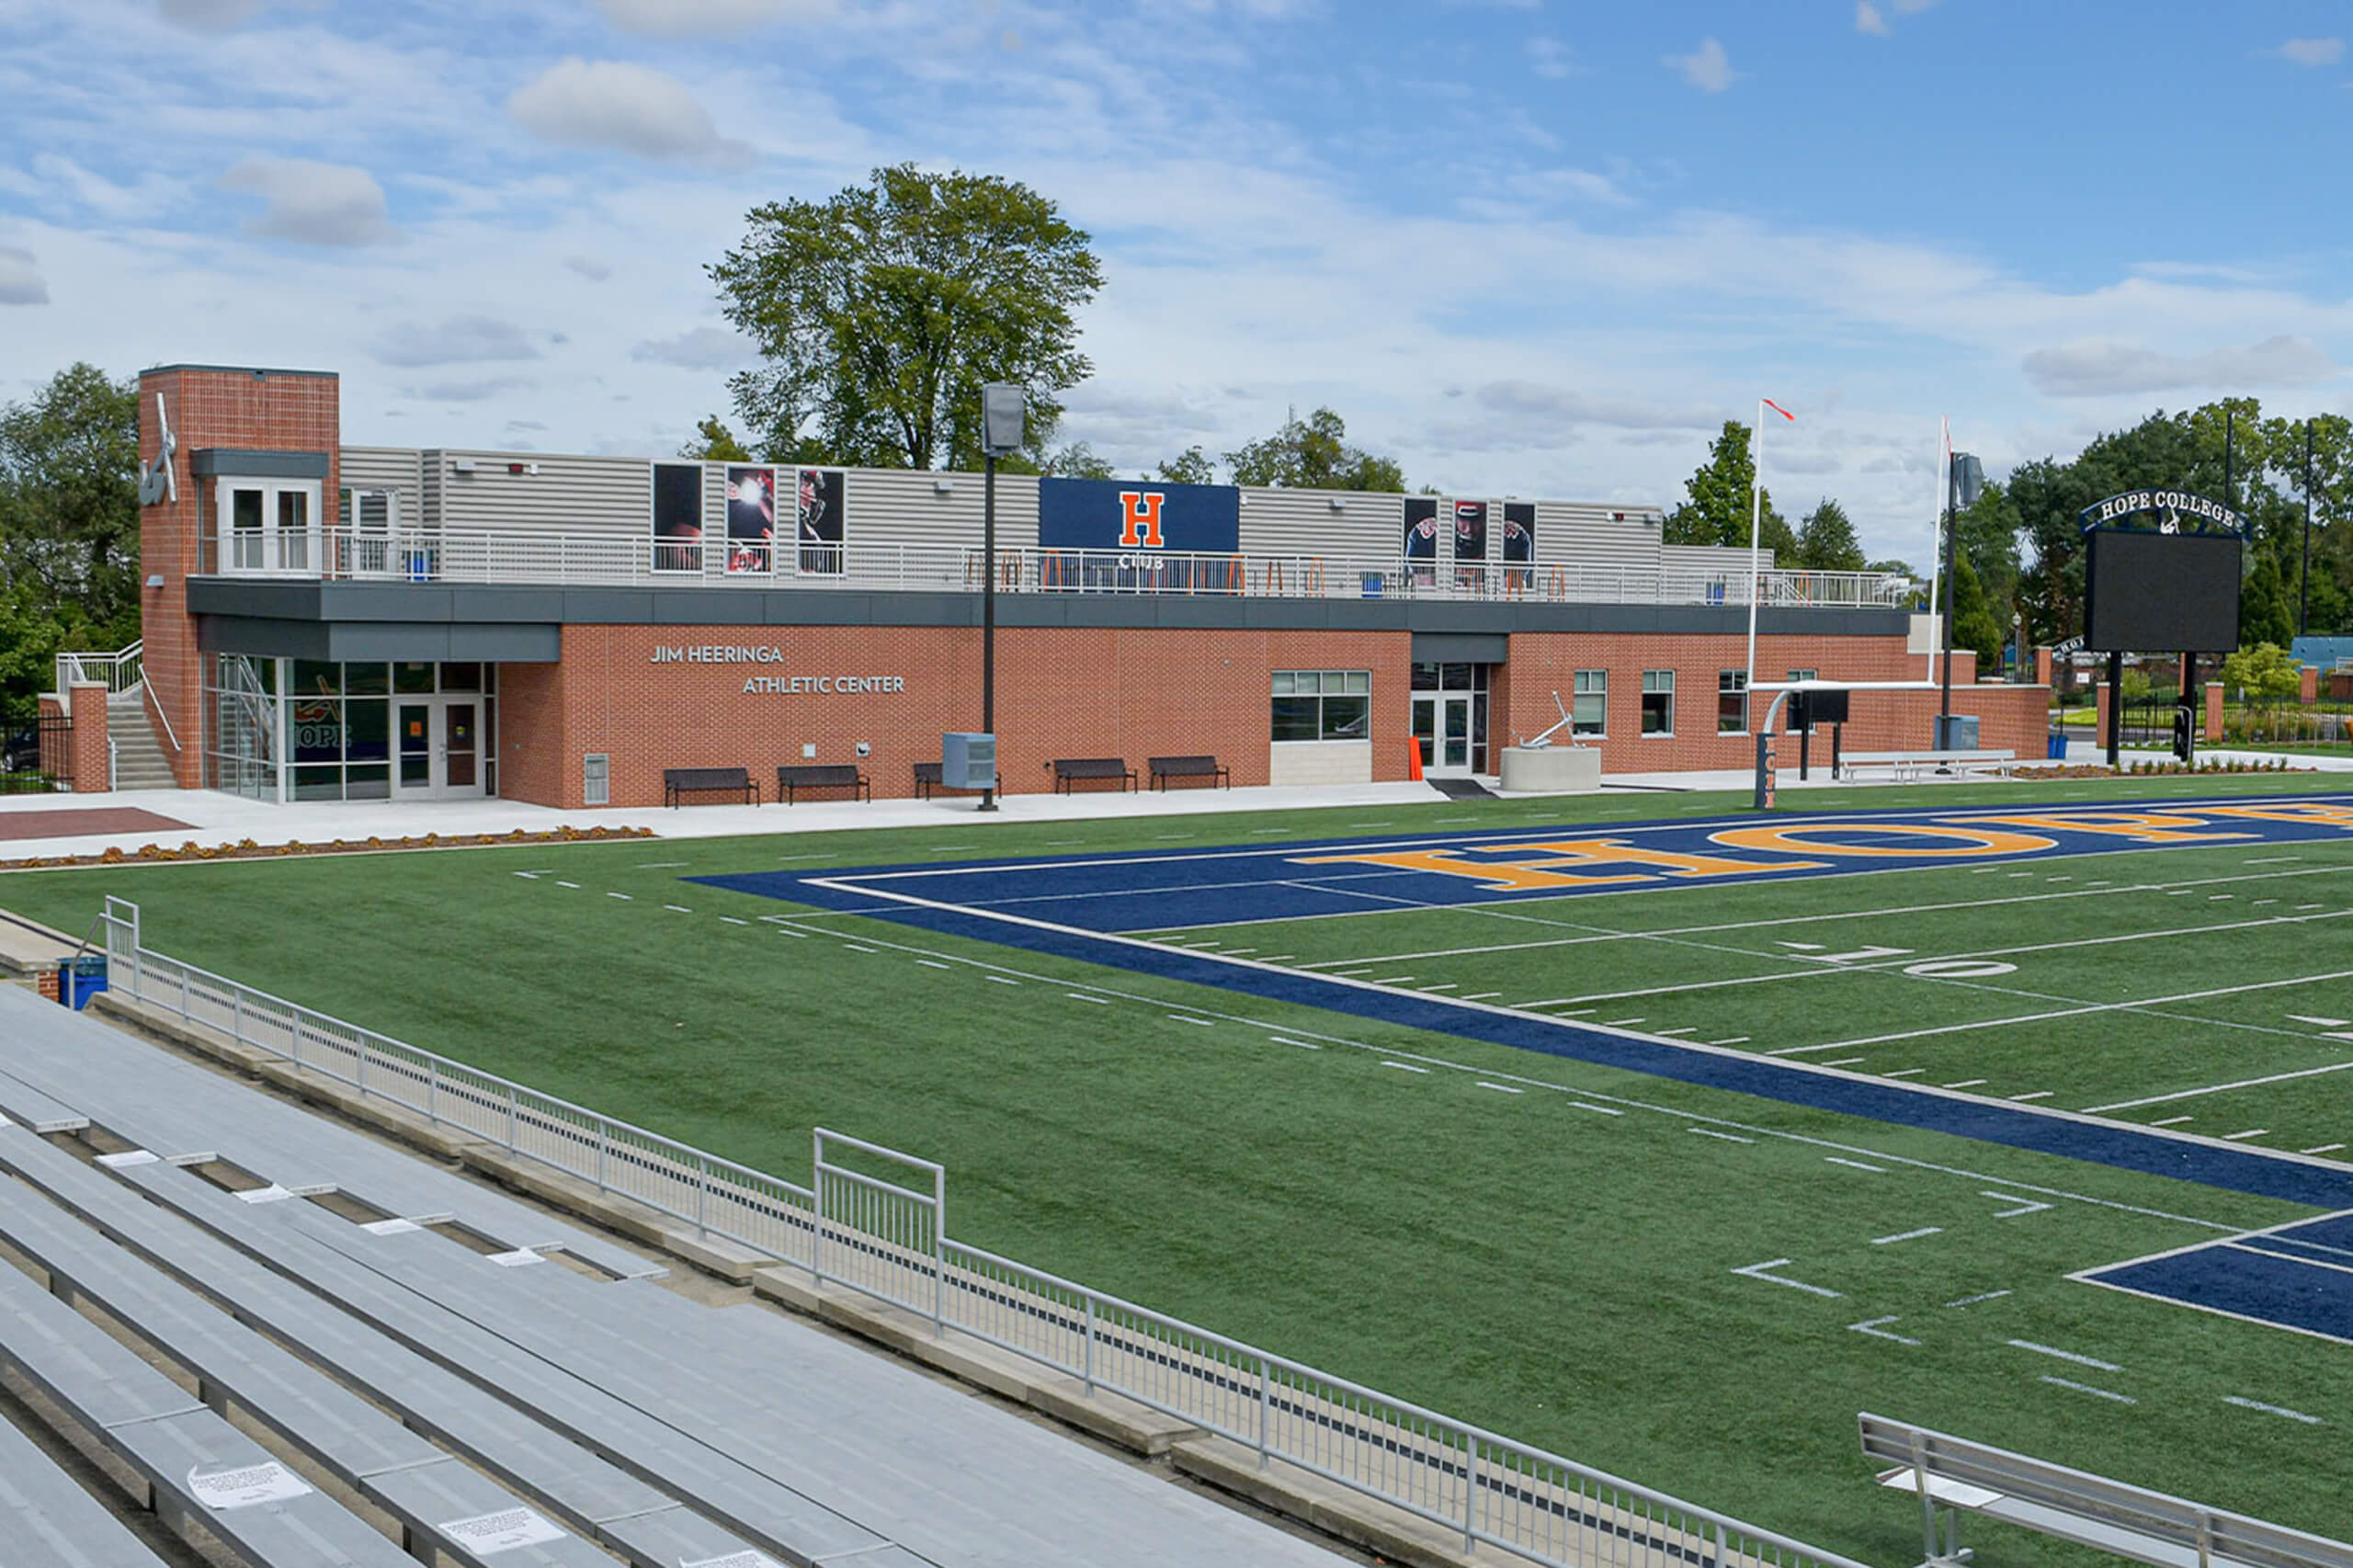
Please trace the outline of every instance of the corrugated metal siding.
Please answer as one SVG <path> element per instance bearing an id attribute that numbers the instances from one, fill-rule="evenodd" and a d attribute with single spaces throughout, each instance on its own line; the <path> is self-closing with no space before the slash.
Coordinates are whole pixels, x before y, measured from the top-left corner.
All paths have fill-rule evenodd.
<path id="1" fill-rule="evenodd" d="M 421 452 L 413 449 L 364 448 L 345 447 L 340 450 L 339 470 L 341 486 L 355 490 L 388 490 L 397 493 L 397 526 L 404 528 L 418 526 L 422 519 Z"/>
<path id="2" fill-rule="evenodd" d="M 917 471 L 853 470 L 845 472 L 845 540 L 854 554 L 888 547 L 979 548 L 983 537 L 984 482 L 983 475 Z M 997 536 L 1000 548 L 1031 548 L 1038 543 L 1039 480 L 1033 475 L 999 473 L 996 489 Z M 949 494 L 938 494 L 935 482 L 945 479 L 953 486 Z"/>
<path id="3" fill-rule="evenodd" d="M 1621 568 L 1648 573 L 1660 566 L 1660 532 L 1655 514 L 1638 509 L 1595 504 L 1538 501 L 1536 556 L 1539 562 L 1592 569 Z"/>
<path id="4" fill-rule="evenodd" d="M 1239 549 L 1244 552 L 1311 556 L 1322 558 L 1361 557 L 1392 560 L 1402 552 L 1403 497 L 1394 494 L 1245 487 L 1240 510 Z M 1337 498 L 1343 510 L 1333 511 L 1330 503 Z"/>
<path id="5" fill-rule="evenodd" d="M 495 533 L 651 536 L 652 466 L 648 460 L 452 449 L 428 454 L 428 499 L 433 477 L 438 476 L 441 487 L 438 524 L 446 532 L 478 531 Z M 723 486 L 723 475 L 705 483 L 704 510 L 723 523 L 723 488 L 720 491 L 720 513 L 711 514 L 713 483 Z M 506 471 L 512 462 L 538 466 L 538 473 L 511 474 Z M 470 459 L 476 466 L 472 474 L 452 472 L 452 463 Z"/>

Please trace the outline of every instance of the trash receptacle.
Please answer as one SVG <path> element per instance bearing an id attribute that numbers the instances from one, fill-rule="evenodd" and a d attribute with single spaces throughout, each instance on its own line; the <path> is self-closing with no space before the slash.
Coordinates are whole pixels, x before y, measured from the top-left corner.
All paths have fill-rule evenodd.
<path id="1" fill-rule="evenodd" d="M 85 954 L 60 960 L 58 968 L 59 1001 L 75 1010 L 83 1009 L 93 996 L 108 989 L 107 959 L 103 954 Z"/>
<path id="2" fill-rule="evenodd" d="M 2063 761 L 2067 756 L 2068 735 L 2064 730 L 2054 730 L 2049 734 L 2047 756 L 2048 759 Z"/>

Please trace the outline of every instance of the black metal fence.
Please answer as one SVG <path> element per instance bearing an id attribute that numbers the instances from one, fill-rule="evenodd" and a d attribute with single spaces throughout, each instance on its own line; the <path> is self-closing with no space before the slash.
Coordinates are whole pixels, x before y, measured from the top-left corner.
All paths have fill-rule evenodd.
<path id="1" fill-rule="evenodd" d="M 5 756 L 0 756 L 0 794 L 42 793 L 70 790 L 74 784 L 72 718 L 62 715 L 44 715 L 33 725 L 6 734 Z"/>

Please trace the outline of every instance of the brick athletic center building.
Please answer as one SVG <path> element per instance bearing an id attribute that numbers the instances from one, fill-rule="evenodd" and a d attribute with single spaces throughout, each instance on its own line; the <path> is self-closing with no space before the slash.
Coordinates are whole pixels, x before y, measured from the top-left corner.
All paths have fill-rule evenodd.
<path id="1" fill-rule="evenodd" d="M 276 800 L 504 797 L 556 807 L 660 805 L 665 767 L 745 767 L 772 799 L 779 765 L 858 763 L 880 798 L 915 793 L 915 764 L 938 761 L 942 733 L 981 728 L 983 480 L 971 474 L 342 445 L 334 373 L 177 365 L 141 376 L 144 695 L 136 704 L 98 688 L 64 692 L 86 780 L 105 777 L 107 724 L 150 728 L 177 783 Z M 1239 785 L 1403 780 L 1415 755 L 1432 775 L 1493 775 L 1504 746 L 1556 724 L 1555 693 L 1609 773 L 1750 767 L 1746 551 L 1663 547 L 1657 509 L 1480 495 L 1447 497 L 999 476 L 996 718 L 1006 792 L 1050 790 L 1051 758 L 1214 754 Z M 1756 679 L 1921 680 L 1929 675 L 1927 624 L 1902 608 L 1912 585 L 1879 574 L 1767 571 L 1760 597 Z M 1977 684 L 1967 653 L 1955 669 L 1955 710 L 1979 715 L 1983 745 L 2041 752 L 2047 690 Z M 1858 751 L 1927 743 L 1935 692 L 1857 692 L 1844 741 Z"/>

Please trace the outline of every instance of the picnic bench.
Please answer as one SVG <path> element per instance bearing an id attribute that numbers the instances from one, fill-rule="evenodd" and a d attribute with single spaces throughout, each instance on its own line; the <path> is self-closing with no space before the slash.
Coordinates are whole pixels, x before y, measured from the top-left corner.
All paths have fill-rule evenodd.
<path id="1" fill-rule="evenodd" d="M 1864 1412 L 1858 1417 L 1865 1457 L 1889 1467 L 1877 1474 L 1881 1485 L 1919 1494 L 1925 1532 L 1927 1568 L 1951 1568 L 1969 1560 L 1959 1540 L 1959 1513 L 1966 1509 L 2038 1532 L 2163 1568 L 2353 1568 L 2353 1545 L 2308 1534 Z"/>
<path id="2" fill-rule="evenodd" d="M 852 799 L 872 800 L 870 779 L 853 764 L 826 765 L 810 764 L 782 766 L 778 768 L 779 797 L 788 805 L 792 803 L 797 790 L 819 789 L 848 789 Z"/>
<path id="3" fill-rule="evenodd" d="M 1148 758 L 1148 768 L 1154 787 L 1164 791 L 1169 779 L 1193 778 L 1209 779 L 1211 787 L 1231 788 L 1230 769 L 1221 765 L 1213 755 L 1192 755 L 1188 756 L 1155 756 Z"/>
<path id="4" fill-rule="evenodd" d="M 1941 774 L 1961 775 L 1986 772 L 2006 775 L 2016 765 L 2015 752 L 2008 749 L 1984 749 L 1966 750 L 1925 748 L 1916 750 L 1860 753 L 1846 752 L 1837 758 L 1840 773 L 1849 776 L 1863 768 L 1885 769 L 1894 782 L 1904 782 Z"/>
<path id="5" fill-rule="evenodd" d="M 665 805 L 670 807 L 682 805 L 684 795 L 692 792 L 740 792 L 745 801 L 756 805 L 760 804 L 758 790 L 746 767 L 738 767 L 665 768 L 664 772 Z"/>
<path id="6" fill-rule="evenodd" d="M 1114 780 L 1120 782 L 1123 790 L 1132 791 L 1137 788 L 1137 773 L 1120 757 L 1094 757 L 1090 758 L 1061 758 L 1052 760 L 1050 765 L 1054 776 L 1056 792 L 1068 794 L 1074 782 L 1081 780 Z"/>

